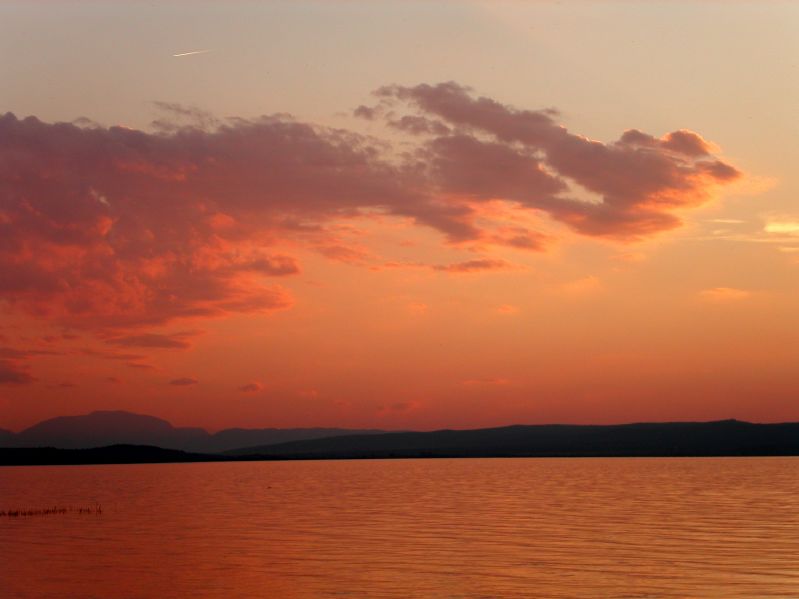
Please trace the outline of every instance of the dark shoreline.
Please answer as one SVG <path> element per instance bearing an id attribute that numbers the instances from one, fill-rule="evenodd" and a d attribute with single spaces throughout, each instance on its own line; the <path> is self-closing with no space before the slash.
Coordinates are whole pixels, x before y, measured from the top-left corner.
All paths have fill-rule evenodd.
<path id="1" fill-rule="evenodd" d="M 105 456 L 99 453 L 108 448 L 96 448 L 97 458 L 69 454 L 86 450 L 62 450 L 47 448 L 49 457 L 30 454 L 37 453 L 37 449 L 23 448 L 22 453 L 17 448 L 0 448 L 0 467 L 35 466 L 123 465 L 133 465 L 177 463 L 215 463 L 248 462 L 337 461 L 360 460 L 453 459 L 590 459 L 594 458 L 645 459 L 682 458 L 686 459 L 705 458 L 730 458 L 799 457 L 799 453 L 774 453 L 756 452 L 689 454 L 663 453 L 638 454 L 607 453 L 591 453 L 489 454 L 425 454 L 319 455 L 258 455 L 237 457 L 221 455 L 195 455 L 155 457 L 146 452 L 140 455 L 136 451 L 125 457 Z M 161 449 L 143 447 L 140 449 Z"/>

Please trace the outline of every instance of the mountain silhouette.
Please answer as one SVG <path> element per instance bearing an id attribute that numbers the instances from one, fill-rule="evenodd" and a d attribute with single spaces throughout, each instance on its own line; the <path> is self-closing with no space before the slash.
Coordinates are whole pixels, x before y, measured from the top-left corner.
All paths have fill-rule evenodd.
<path id="1" fill-rule="evenodd" d="M 385 431 L 323 428 L 278 429 L 274 428 L 254 429 L 230 428 L 211 434 L 204 429 L 193 427 L 175 427 L 165 419 L 122 411 L 96 411 L 86 415 L 63 416 L 45 420 L 18 433 L 0 429 L 0 447 L 48 447 L 66 449 L 81 449 L 123 444 L 153 446 L 169 449 L 203 453 L 219 453 L 244 446 L 265 445 L 330 436 L 352 434 L 377 434 Z"/>
<path id="2" fill-rule="evenodd" d="M 228 429 L 212 435 L 199 428 L 176 428 L 163 419 L 123 412 L 96 412 L 85 416 L 57 418 L 45 421 L 17 434 L 9 433 L 17 445 L 0 449 L 0 465 L 33 464 L 126 463 L 249 460 L 462 457 L 503 457 L 742 456 L 799 455 L 799 423 L 756 424 L 734 420 L 706 422 L 641 423 L 617 425 L 519 425 L 483 429 L 422 432 L 348 431 L 344 429 Z M 263 443 L 234 450 L 228 447 L 243 440 Z"/>
<path id="3" fill-rule="evenodd" d="M 11 431 L 4 429 L 0 429 L 0 447 L 8 446 L 12 442 L 16 435 Z"/>
<path id="4" fill-rule="evenodd" d="M 645 423 L 618 425 L 519 425 L 487 429 L 389 433 L 374 436 L 352 435 L 284 443 L 276 445 L 245 448 L 228 452 L 232 456 L 256 456 L 289 459 L 432 457 L 536 457 L 559 456 L 703 456 L 746 455 L 799 455 L 799 423 L 771 424 L 755 424 L 734 420 L 710 422 Z"/>

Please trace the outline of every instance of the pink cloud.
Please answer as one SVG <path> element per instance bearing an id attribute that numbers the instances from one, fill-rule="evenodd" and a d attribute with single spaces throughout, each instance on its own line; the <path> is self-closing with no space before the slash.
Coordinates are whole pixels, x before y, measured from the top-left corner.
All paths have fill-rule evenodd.
<path id="1" fill-rule="evenodd" d="M 284 115 L 221 120 L 193 108 L 162 103 L 166 116 L 151 131 L 83 124 L 49 123 L 7 114 L 0 119 L 0 299 L 7 307 L 62 326 L 89 331 L 112 344 L 130 347 L 186 349 L 189 340 L 141 330 L 183 319 L 198 319 L 245 313 L 267 313 L 291 307 L 291 293 L 274 281 L 301 273 L 299 260 L 283 251 L 285 247 L 311 247 L 334 259 L 358 264 L 370 258 L 370 249 L 340 244 L 333 225 L 375 213 L 398 216 L 440 232 L 447 244 L 499 245 L 542 252 L 552 240 L 533 225 L 484 218 L 498 199 L 528 213 L 532 223 L 540 215 L 564 224 L 579 234 L 631 241 L 680 226 L 680 211 L 707 203 L 718 187 L 741 176 L 735 168 L 712 156 L 713 146 L 692 131 L 678 130 L 659 138 L 631 128 L 610 144 L 594 141 L 571 132 L 557 122 L 555 111 L 515 109 L 452 82 L 435 85 L 389 86 L 376 91 L 377 106 L 357 108 L 358 116 L 382 121 L 417 140 L 415 148 L 397 153 L 387 143 L 348 131 L 305 124 Z M 434 268 L 450 273 L 500 269 L 499 261 L 483 258 Z M 577 189 L 597 196 L 594 202 L 578 199 Z"/>

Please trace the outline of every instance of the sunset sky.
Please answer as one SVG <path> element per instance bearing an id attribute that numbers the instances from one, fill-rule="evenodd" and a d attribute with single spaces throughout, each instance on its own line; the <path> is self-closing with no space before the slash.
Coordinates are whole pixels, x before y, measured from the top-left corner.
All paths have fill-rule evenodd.
<path id="1" fill-rule="evenodd" d="M 0 2 L 0 204 L 0 427 L 16 430 L 52 416 L 120 408 L 206 428 L 328 426 L 434 429 L 477 427 L 517 423 L 598 423 L 736 418 L 757 421 L 799 420 L 799 3 L 775 1 L 363 2 L 59 2 Z"/>

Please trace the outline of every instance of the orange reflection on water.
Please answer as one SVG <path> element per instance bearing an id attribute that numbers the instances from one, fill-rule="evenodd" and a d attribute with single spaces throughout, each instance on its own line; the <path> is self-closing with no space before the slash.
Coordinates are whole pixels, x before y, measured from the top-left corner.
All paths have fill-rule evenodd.
<path id="1" fill-rule="evenodd" d="M 716 459 L 495 459 L 229 463 L 17 468 L 0 468 L 3 507 L 99 502 L 104 506 L 102 516 L 73 514 L 0 520 L 0 585 L 6 597 L 327 597 L 592 597 L 639 596 L 676 597 L 799 596 L 796 557 L 799 553 L 799 482 L 796 458 Z"/>

